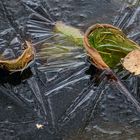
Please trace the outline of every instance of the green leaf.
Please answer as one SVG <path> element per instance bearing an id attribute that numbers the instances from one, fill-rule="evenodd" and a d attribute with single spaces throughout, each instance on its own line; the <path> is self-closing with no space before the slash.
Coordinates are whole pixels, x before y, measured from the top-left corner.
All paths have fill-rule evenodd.
<path id="1" fill-rule="evenodd" d="M 74 42 L 76 45 L 84 47 L 83 46 L 83 33 L 78 29 L 74 27 L 67 25 L 64 23 L 60 21 L 56 22 L 54 30 L 55 32 L 63 34 L 67 40 L 68 39 L 70 41 Z"/>
<path id="2" fill-rule="evenodd" d="M 120 29 L 113 26 L 107 26 L 107 24 L 106 23 L 104 27 L 104 24 L 98 24 L 94 26 L 93 32 L 92 30 L 88 36 L 88 40 L 91 48 L 92 47 L 94 48 L 98 51 L 102 58 L 105 63 L 111 68 L 112 68 L 117 64 L 120 62 L 121 58 L 124 58 L 127 54 L 135 49 L 139 49 L 139 46 L 134 42 L 128 38 L 127 37 Z"/>

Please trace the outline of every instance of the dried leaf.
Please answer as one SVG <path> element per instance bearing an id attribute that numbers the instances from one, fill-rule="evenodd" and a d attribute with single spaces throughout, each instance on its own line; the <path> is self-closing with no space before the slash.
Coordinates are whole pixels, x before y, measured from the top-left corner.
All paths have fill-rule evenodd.
<path id="1" fill-rule="evenodd" d="M 136 49 L 137 50 L 134 50 L 131 52 L 127 54 L 127 55 L 123 60 L 122 64 L 124 67 L 126 69 L 132 73 L 136 74 L 134 75 L 139 75 L 140 73 L 140 50 Z"/>
<path id="2" fill-rule="evenodd" d="M 40 124 L 36 124 L 37 129 L 43 129 L 44 125 Z"/>

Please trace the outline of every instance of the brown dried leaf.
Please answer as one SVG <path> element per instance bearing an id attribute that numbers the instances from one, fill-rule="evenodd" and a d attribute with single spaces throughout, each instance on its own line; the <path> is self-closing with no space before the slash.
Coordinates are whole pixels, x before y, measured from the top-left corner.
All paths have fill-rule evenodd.
<path id="1" fill-rule="evenodd" d="M 136 74 L 134 75 L 139 75 L 140 73 L 140 50 L 136 49 L 137 50 L 134 50 L 131 52 L 127 54 L 127 55 L 123 60 L 122 64 L 126 70 L 131 71 L 129 72 Z"/>

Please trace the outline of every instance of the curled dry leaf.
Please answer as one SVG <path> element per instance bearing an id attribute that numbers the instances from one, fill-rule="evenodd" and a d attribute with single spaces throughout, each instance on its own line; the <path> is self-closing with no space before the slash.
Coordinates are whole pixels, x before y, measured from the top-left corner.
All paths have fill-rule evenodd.
<path id="1" fill-rule="evenodd" d="M 122 58 L 123 58 L 130 52 L 136 49 L 140 49 L 139 48 L 138 44 L 137 44 L 131 40 L 118 28 L 108 24 L 97 24 L 88 28 L 84 36 L 84 47 L 86 48 L 87 52 L 87 53 L 91 58 L 93 62 L 97 68 L 102 69 L 112 68 L 118 64 Z"/>
<path id="2" fill-rule="evenodd" d="M 124 67 L 126 69 L 132 73 L 136 74 L 134 75 L 139 75 L 140 73 L 140 50 L 136 49 L 137 50 L 134 50 L 131 52 L 127 54 L 127 55 L 123 60 L 122 64 Z"/>
<path id="3" fill-rule="evenodd" d="M 32 42 L 25 41 L 24 47 L 25 49 L 24 51 L 18 58 L 10 60 L 0 60 L 0 68 L 8 71 L 13 73 L 14 72 L 22 71 L 26 69 L 28 67 L 34 62 L 35 58 L 35 50 L 31 43 Z"/>

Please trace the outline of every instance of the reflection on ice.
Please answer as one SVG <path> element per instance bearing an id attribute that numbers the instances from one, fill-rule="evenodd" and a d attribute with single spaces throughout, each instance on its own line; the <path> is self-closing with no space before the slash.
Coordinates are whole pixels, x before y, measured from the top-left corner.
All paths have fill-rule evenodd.
<path id="1" fill-rule="evenodd" d="M 118 137 L 121 138 L 121 132 L 125 132 L 125 124 L 121 129 L 112 122 L 131 123 L 130 125 L 139 126 L 139 117 L 138 113 L 131 102 L 128 102 L 126 96 L 125 96 L 119 92 L 124 92 L 125 89 L 121 90 L 119 86 L 112 83 L 106 79 L 104 73 L 99 81 L 95 78 L 100 75 L 93 72 L 95 68 L 92 68 L 92 74 L 88 74 L 90 64 L 87 61 L 87 57 L 83 49 L 65 39 L 63 35 L 57 34 L 52 30 L 55 22 L 51 16 L 50 16 L 46 5 L 42 5 L 38 2 L 24 1 L 24 5 L 31 14 L 30 15 L 26 25 L 28 34 L 30 35 L 37 51 L 36 60 L 37 72 L 33 74 L 33 76 L 27 80 L 23 81 L 21 85 L 16 86 L 17 93 L 7 91 L 7 87 L 0 86 L 2 93 L 10 95 L 16 101 L 21 104 L 25 101 L 28 106 L 34 111 L 39 112 L 40 108 L 43 110 L 43 114 L 38 113 L 38 117 L 42 118 L 39 115 L 45 116 L 49 122 L 58 132 L 65 133 L 73 131 L 77 132 L 76 128 L 82 127 L 84 131 L 89 130 L 87 136 L 90 132 L 90 139 L 100 138 L 101 139 Z M 121 28 L 127 32 L 128 36 L 137 41 L 139 41 L 139 34 L 140 30 L 139 26 L 139 7 L 136 0 L 131 4 L 130 8 L 128 4 L 124 4 L 122 9 L 120 9 L 120 13 L 115 19 L 113 24 Z M 139 77 L 134 77 L 127 72 L 121 71 L 120 72 L 116 70 L 118 75 L 123 82 L 121 86 L 126 82 L 127 87 L 133 96 L 139 101 Z M 100 10 L 101 5 L 95 1 L 81 1 L 77 2 L 78 6 L 81 4 L 81 12 L 85 11 L 85 14 L 80 14 L 81 18 L 73 20 L 73 23 L 82 24 L 77 22 L 87 18 L 88 20 L 88 14 L 96 15 L 96 4 Z M 101 9 L 101 15 L 98 11 L 98 17 L 92 22 L 104 22 L 104 18 L 108 20 L 112 23 L 112 19 L 107 19 L 108 15 L 110 13 L 114 16 L 111 12 L 103 14 L 104 9 Z M 109 129 L 100 125 L 106 122 L 110 122 L 115 128 Z M 71 16 L 70 11 L 74 17 L 73 6 L 65 6 L 72 10 L 65 12 L 65 14 L 69 13 L 69 17 Z M 0 38 L 0 51 L 7 42 Z M 94 5 L 90 8 L 86 7 L 88 3 Z M 107 5 L 107 1 L 103 0 L 103 4 Z M 63 3 L 67 4 L 67 0 L 59 3 Z M 35 97 L 39 104 L 39 108 L 35 100 Z M 54 8 L 53 10 L 48 10 L 50 11 L 59 10 Z M 30 131 L 34 130 L 33 125 Z M 135 134 L 134 128 L 132 135 Z M 75 1 L 69 1 L 70 4 Z M 94 9 L 94 11 L 87 11 Z M 68 19 L 67 15 L 64 16 Z M 25 90 L 22 90 L 23 86 Z M 127 130 L 131 132 L 131 129 Z"/>
<path id="2" fill-rule="evenodd" d="M 84 66 L 86 57 L 85 52 L 72 44 L 65 40 L 61 34 L 57 34 L 53 32 L 54 21 L 48 17 L 48 14 L 43 7 L 41 9 L 44 11 L 42 15 L 35 10 L 39 8 L 35 8 L 35 9 L 30 6 L 28 6 L 35 14 L 30 15 L 30 20 L 28 21 L 27 26 L 29 32 L 33 38 L 43 43 L 38 50 L 37 57 L 38 60 L 42 61 L 40 66 L 37 66 L 39 70 L 46 73 L 46 75 L 52 72 L 56 74 L 53 78 L 52 81 L 50 80 L 49 82 L 52 82 L 51 86 L 46 85 L 47 88 L 45 92 L 45 96 L 49 98 L 54 96 L 60 92 L 63 88 L 71 86 L 83 80 L 84 79 L 88 81 L 90 77 L 87 75 L 81 75 L 82 71 L 83 71 L 84 73 L 87 68 L 88 67 L 83 68 L 83 70 L 78 70 L 69 77 L 65 76 L 62 78 L 60 74 L 61 72 L 65 72 L 68 73 L 72 71 L 70 70 Z M 89 102 L 89 107 L 91 104 L 92 108 L 88 113 L 89 113 L 88 118 L 86 119 L 90 121 L 93 116 L 93 113 L 96 109 L 98 102 L 102 99 L 102 95 L 104 91 L 105 90 L 101 88 L 103 87 L 107 87 L 104 89 L 108 88 L 106 85 L 107 81 L 103 80 L 98 86 L 99 87 L 95 88 L 94 84 L 85 88 L 88 91 L 86 91 L 82 89 L 81 93 L 78 95 L 76 99 L 72 101 L 72 103 L 66 110 L 59 120 L 60 124 L 65 124 L 65 121 L 72 118 L 78 110 L 82 109 L 82 105 L 86 102 Z M 120 27 L 121 29 L 125 30 L 131 27 L 136 21 L 135 21 L 139 12 L 139 8 L 134 7 L 137 5 L 131 4 L 134 5 L 130 8 L 128 4 L 124 4 L 124 6 L 120 11 L 120 15 L 118 15 L 115 19 L 113 24 L 116 26 Z M 124 87 L 123 83 L 119 84 L 120 83 L 115 83 L 119 91 L 120 87 Z M 131 94 L 130 92 L 126 92 L 126 89 L 122 88 L 121 92 L 125 92 L 127 94 Z M 137 100 L 132 100 L 132 102 L 134 102 L 137 107 L 139 106 Z M 127 34 L 128 34 L 129 37 L 129 31 Z M 130 31 L 133 29 L 132 27 Z M 126 96 L 130 97 L 129 95 Z"/>

